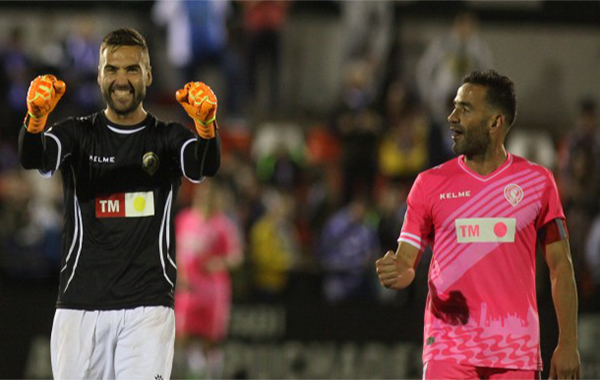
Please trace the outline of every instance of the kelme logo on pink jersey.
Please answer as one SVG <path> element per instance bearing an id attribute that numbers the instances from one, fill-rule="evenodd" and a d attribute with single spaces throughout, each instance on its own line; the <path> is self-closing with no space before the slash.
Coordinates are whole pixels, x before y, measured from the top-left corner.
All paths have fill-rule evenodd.
<path id="1" fill-rule="evenodd" d="M 504 189 L 504 195 L 505 197 L 512 206 L 515 207 L 523 198 L 524 193 L 522 189 L 519 185 L 515 184 L 508 184 Z"/>
<path id="2" fill-rule="evenodd" d="M 97 218 L 121 218 L 138 217 L 153 216 L 155 211 L 154 208 L 154 201 L 153 192 L 136 192 L 132 193 L 118 193 L 105 197 L 97 197 L 95 201 L 96 215 Z"/>
<path id="3" fill-rule="evenodd" d="M 458 243 L 472 243 L 476 242 L 483 243 L 510 242 L 515 242 L 516 222 L 516 218 L 466 218 L 455 220 L 456 234 Z"/>

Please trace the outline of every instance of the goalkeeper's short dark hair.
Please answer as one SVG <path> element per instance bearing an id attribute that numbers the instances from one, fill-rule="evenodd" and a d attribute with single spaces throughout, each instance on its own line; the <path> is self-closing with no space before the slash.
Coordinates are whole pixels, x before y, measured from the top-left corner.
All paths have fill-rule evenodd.
<path id="1" fill-rule="evenodd" d="M 109 47 L 112 49 L 117 48 L 123 46 L 138 46 L 142 48 L 145 53 L 149 56 L 149 51 L 147 43 L 145 37 L 140 33 L 136 30 L 131 28 L 121 28 L 111 32 L 105 36 L 103 40 L 100 48 L 100 52 L 104 51 L 105 49 Z"/>
<path id="2" fill-rule="evenodd" d="M 487 88 L 486 100 L 490 105 L 499 109 L 505 114 L 508 126 L 512 126 L 516 117 L 517 111 L 515 87 L 513 82 L 506 76 L 500 74 L 493 69 L 482 71 L 474 71 L 464 77 L 463 84 L 474 84 L 483 86 Z"/>

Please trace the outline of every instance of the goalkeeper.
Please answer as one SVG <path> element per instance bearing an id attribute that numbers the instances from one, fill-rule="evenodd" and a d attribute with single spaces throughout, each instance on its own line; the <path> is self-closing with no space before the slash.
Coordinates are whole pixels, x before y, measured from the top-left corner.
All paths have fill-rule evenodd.
<path id="1" fill-rule="evenodd" d="M 217 100 L 210 88 L 201 82 L 191 82 L 176 93 L 176 98 L 194 122 L 196 134 L 179 124 L 160 121 L 142 107 L 146 89 L 153 82 L 148 49 L 145 38 L 133 29 L 119 29 L 108 34 L 101 43 L 98 82 L 106 105 L 105 109 L 90 116 L 66 119 L 48 128 L 48 117 L 68 88 L 65 83 L 48 74 L 33 79 L 27 97 L 27 113 L 19 138 L 19 159 L 25 169 L 36 169 L 45 177 L 61 171 L 64 193 L 65 214 L 59 291 L 51 338 L 52 371 L 55 378 L 90 379 L 168 379 L 171 373 L 175 334 L 173 305 L 176 276 L 174 229 L 173 218 L 177 192 L 183 176 L 195 183 L 215 174 L 220 166 L 220 146 L 216 120 Z"/>

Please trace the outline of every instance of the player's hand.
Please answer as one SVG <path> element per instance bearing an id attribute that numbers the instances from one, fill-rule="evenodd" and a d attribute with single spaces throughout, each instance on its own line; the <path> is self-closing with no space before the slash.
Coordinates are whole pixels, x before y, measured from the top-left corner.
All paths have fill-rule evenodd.
<path id="1" fill-rule="evenodd" d="M 376 269 L 380 282 L 384 287 L 396 290 L 402 289 L 408 286 L 413 280 L 415 276 L 415 270 L 412 268 L 406 268 L 399 272 L 398 267 L 397 258 L 393 251 L 387 251 L 384 256 L 376 261 Z"/>
<path id="2" fill-rule="evenodd" d="M 194 121 L 197 132 L 203 138 L 210 139 L 215 137 L 217 104 L 217 99 L 214 93 L 209 86 L 201 82 L 189 82 L 181 89 L 176 92 L 176 99 L 183 107 L 187 113 Z"/>
<path id="3" fill-rule="evenodd" d="M 66 86 L 63 81 L 59 80 L 53 75 L 42 75 L 37 77 L 31 82 L 27 95 L 27 105 L 28 113 L 25 119 L 25 124 L 29 132 L 34 133 L 39 133 L 43 131 L 49 114 L 53 111 L 61 97 L 65 94 Z"/>
<path id="4" fill-rule="evenodd" d="M 552 357 L 549 378 L 552 379 L 580 379 L 581 377 L 580 367 L 581 365 L 579 353 L 576 346 L 567 346 L 559 344 L 555 350 Z"/>

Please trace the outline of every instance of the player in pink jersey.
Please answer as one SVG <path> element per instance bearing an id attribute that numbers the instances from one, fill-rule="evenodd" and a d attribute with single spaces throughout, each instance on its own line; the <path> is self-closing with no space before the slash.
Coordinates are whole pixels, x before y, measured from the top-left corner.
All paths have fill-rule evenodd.
<path id="1" fill-rule="evenodd" d="M 566 225 L 554 178 L 547 169 L 507 152 L 504 147 L 505 138 L 516 116 L 516 101 L 513 82 L 490 69 L 484 72 L 474 72 L 466 76 L 454 100 L 454 110 L 448 118 L 453 140 L 453 151 L 460 156 L 422 173 L 417 177 L 407 200 L 408 208 L 400 235 L 397 252 L 388 251 L 376 264 L 378 275 L 383 286 L 397 290 L 405 288 L 413 281 L 420 256 L 427 244 L 434 250 L 429 272 L 429 292 L 426 304 L 423 359 L 425 379 L 487 378 L 492 379 L 539 379 L 542 368 L 535 282 L 535 258 L 537 241 L 541 243 L 550 272 L 553 297 L 560 331 L 558 345 L 552 357 L 550 377 L 572 379 L 580 377 L 580 361 L 577 345 L 577 296 Z"/>
<path id="2" fill-rule="evenodd" d="M 192 208 L 181 211 L 176 220 L 176 232 L 179 273 L 175 301 L 175 312 L 178 343 L 185 348 L 187 358 L 189 375 L 194 376 L 200 375 L 207 378 L 220 378 L 223 365 L 223 356 L 219 346 L 227 333 L 231 301 L 231 283 L 228 271 L 242 263 L 242 249 L 239 229 L 224 212 L 227 193 L 222 185 L 214 180 L 205 180 L 204 186 L 196 188 Z"/>

